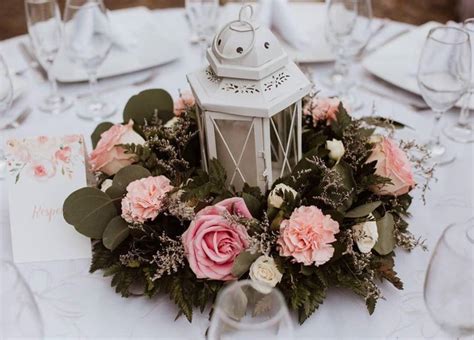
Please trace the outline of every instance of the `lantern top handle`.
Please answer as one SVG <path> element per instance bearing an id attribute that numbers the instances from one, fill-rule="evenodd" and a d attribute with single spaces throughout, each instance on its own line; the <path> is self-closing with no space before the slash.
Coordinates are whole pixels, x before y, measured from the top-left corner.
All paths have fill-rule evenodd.
<path id="1" fill-rule="evenodd" d="M 239 20 L 234 20 L 226 24 L 215 36 L 213 43 L 213 50 L 220 58 L 228 60 L 233 60 L 245 57 L 245 56 L 251 52 L 255 45 L 256 35 L 256 28 L 251 22 L 254 12 L 253 5 L 248 4 L 241 7 L 239 14 Z M 252 40 L 249 46 L 243 53 L 236 56 L 227 56 L 221 52 L 218 48 L 218 41 L 220 34 L 229 28 L 236 23 L 238 23 L 243 25 L 248 26 L 252 33 Z M 248 20 L 245 20 L 244 17 L 245 11 L 248 7 L 250 10 L 250 16 Z"/>

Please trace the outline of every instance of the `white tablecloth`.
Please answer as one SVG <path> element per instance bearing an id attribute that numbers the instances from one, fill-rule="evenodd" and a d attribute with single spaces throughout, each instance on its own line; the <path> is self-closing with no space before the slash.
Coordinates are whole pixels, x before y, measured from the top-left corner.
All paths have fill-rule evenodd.
<path id="1" fill-rule="evenodd" d="M 428 203 L 424 206 L 417 193 L 411 209 L 413 216 L 410 220 L 411 229 L 415 234 L 427 239 L 428 252 L 417 249 L 410 254 L 399 250 L 396 259 L 396 269 L 405 284 L 405 290 L 399 291 L 388 284 L 382 284 L 384 300 L 380 300 L 373 315 L 369 316 L 365 308 L 364 301 L 349 292 L 332 289 L 321 308 L 302 326 L 295 326 L 297 338 L 334 337 L 364 338 L 369 337 L 446 337 L 430 319 L 423 302 L 423 281 L 429 258 L 436 242 L 444 227 L 453 222 L 467 219 L 473 212 L 474 191 L 473 182 L 473 145 L 461 145 L 446 141 L 457 153 L 458 158 L 453 164 L 439 168 L 436 175 L 437 179 L 427 196 Z M 68 337 L 138 337 L 202 339 L 208 324 L 208 313 L 202 314 L 196 311 L 192 325 L 183 318 L 174 321 L 177 311 L 173 303 L 163 296 L 150 300 L 143 298 L 133 298 L 123 299 L 110 288 L 110 280 L 99 273 L 92 275 L 88 273 L 89 261 L 84 260 L 23 264 L 18 266 L 32 290 L 41 311 L 46 336 L 63 338 Z M 123 83 L 124 87 L 105 94 L 105 98 L 122 108 L 130 96 L 145 88 L 164 88 L 177 97 L 178 89 L 187 89 L 185 74 L 200 66 L 199 47 L 188 45 L 188 27 L 182 10 L 161 10 L 154 13 L 163 30 L 172 34 L 174 39 L 182 45 L 185 53 L 181 59 L 157 69 L 160 75 L 152 83 L 140 88 L 126 85 L 146 77 L 150 71 L 145 71 L 102 81 L 99 85 L 104 88 Z M 4 131 L 1 142 L 12 136 L 33 136 L 41 134 L 61 135 L 72 133 L 81 133 L 88 137 L 96 124 L 80 120 L 72 109 L 62 115 L 54 116 L 43 114 L 34 107 L 47 90 L 47 85 L 30 74 L 30 90 L 14 106 L 13 110 L 20 110 L 27 106 L 33 107 L 34 111 L 25 123 L 19 129 Z M 360 95 L 366 107 L 355 115 L 369 114 L 374 106 L 379 114 L 395 118 L 413 127 L 420 138 L 426 137 L 431 128 L 433 116 L 430 112 L 414 112 L 408 107 L 388 98 L 382 98 L 361 90 Z M 7 190 L 5 182 L 0 181 L 0 201 L 1 257 L 11 259 Z M 18 50 L 18 42 L 27 40 L 23 36 L 0 42 L 0 53 L 4 55 L 11 68 L 20 68 L 26 65 Z M 331 69 L 332 64 L 317 64 L 309 67 L 316 83 Z M 60 90 L 71 95 L 87 91 L 86 84 L 60 85 Z M 357 66 L 355 72 L 360 82 L 375 82 Z M 446 115 L 445 122 L 451 124 L 457 119 L 458 110 L 453 110 Z M 402 24 L 392 23 L 386 31 L 399 29 Z M 121 110 L 111 119 L 117 122 L 121 120 Z"/>

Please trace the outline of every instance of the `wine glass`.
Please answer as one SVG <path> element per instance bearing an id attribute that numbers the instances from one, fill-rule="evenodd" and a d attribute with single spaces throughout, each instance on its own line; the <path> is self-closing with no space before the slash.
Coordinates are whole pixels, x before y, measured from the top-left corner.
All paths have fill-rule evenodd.
<path id="1" fill-rule="evenodd" d="M 185 0 L 185 6 L 186 14 L 190 23 L 192 33 L 197 39 L 201 48 L 202 59 L 204 62 L 206 51 L 211 42 L 217 26 L 217 18 L 219 6 L 219 0 Z"/>
<path id="2" fill-rule="evenodd" d="M 425 42 L 420 59 L 417 78 L 420 91 L 425 101 L 435 113 L 435 122 L 431 138 L 428 143 L 428 147 L 431 155 L 432 162 L 440 165 L 450 163 L 455 159 L 455 155 L 445 145 L 441 143 L 440 128 L 441 119 L 444 113 L 453 107 L 456 103 L 467 90 L 471 79 L 471 47 L 469 35 L 463 30 L 459 28 L 442 26 L 434 28 L 430 30 Z"/>
<path id="3" fill-rule="evenodd" d="M 25 281 L 12 262 L 1 259 L 0 264 L 0 339 L 21 338 L 26 338 L 39 339 L 43 337 L 43 325 L 40 312 L 32 293 Z"/>
<path id="4" fill-rule="evenodd" d="M 351 69 L 353 58 L 368 44 L 371 34 L 372 9 L 371 0 L 328 0 L 326 3 L 326 12 L 325 35 L 326 39 L 336 55 L 336 60 L 334 68 L 328 78 L 324 79 L 324 83 L 335 89 L 338 95 L 343 101 L 347 105 L 355 110 L 362 106 L 362 101 L 354 95 L 353 90 L 355 83 L 351 76 Z"/>
<path id="5" fill-rule="evenodd" d="M 445 229 L 435 248 L 427 270 L 424 287 L 424 300 L 430 315 L 441 328 L 454 336 L 474 335 L 474 292 L 473 288 L 474 276 L 474 217 L 466 222 L 458 224 L 452 224 Z"/>
<path id="6" fill-rule="evenodd" d="M 73 62 L 78 63 L 84 68 L 88 75 L 89 79 L 90 95 L 81 103 L 78 115 L 82 119 L 99 121 L 114 114 L 116 109 L 113 105 L 102 100 L 97 89 L 98 78 L 97 74 L 99 66 L 103 63 L 110 51 L 112 46 L 110 21 L 108 17 L 107 10 L 102 0 L 67 0 L 65 7 L 64 15 L 65 37 L 64 42 L 65 53 Z"/>
<path id="7" fill-rule="evenodd" d="M 263 293 L 254 287 L 249 279 L 230 284 L 220 292 L 214 309 L 208 334 L 208 339 L 212 340 L 221 339 L 274 339 L 291 340 L 293 337 L 293 328 L 287 307 L 284 299 L 280 291 L 274 288 L 268 293 Z"/>
<path id="8" fill-rule="evenodd" d="M 46 68 L 50 84 L 50 93 L 39 105 L 39 109 L 44 112 L 54 114 L 62 113 L 72 105 L 72 99 L 59 94 L 56 78 L 55 78 L 53 65 L 61 45 L 62 37 L 62 24 L 58 5 L 56 0 L 25 0 L 25 7 L 27 26 L 31 44 L 36 58 L 41 61 Z"/>
<path id="9" fill-rule="evenodd" d="M 13 87 L 9 71 L 1 55 L 0 56 L 0 129 L 3 129 L 9 122 L 5 116 L 7 112 L 11 105 L 13 98 Z M 7 164 L 3 149 L 4 142 L 0 140 L 0 179 L 4 178 L 6 172 L 6 168 Z"/>
<path id="10" fill-rule="evenodd" d="M 473 92 L 474 92 L 474 72 L 471 76 L 471 82 L 467 91 L 463 98 L 462 102 L 462 106 L 459 118 L 456 124 L 445 127 L 444 132 L 447 137 L 456 142 L 463 143 L 467 143 L 474 142 L 474 127 L 469 120 L 470 116 L 470 104 Z M 474 51 L 474 18 L 471 18 L 464 21 L 463 27 L 465 31 L 469 34 L 471 43 L 471 51 Z"/>

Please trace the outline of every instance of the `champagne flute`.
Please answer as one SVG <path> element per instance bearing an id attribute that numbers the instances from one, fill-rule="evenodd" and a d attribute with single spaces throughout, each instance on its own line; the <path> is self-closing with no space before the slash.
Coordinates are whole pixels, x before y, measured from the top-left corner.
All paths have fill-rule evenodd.
<path id="1" fill-rule="evenodd" d="M 204 63 L 206 51 L 211 42 L 217 26 L 217 18 L 219 6 L 219 0 L 185 0 L 185 6 L 186 14 L 189 20 L 192 31 L 193 30 L 192 34 L 196 36 L 201 48 L 202 60 Z"/>
<path id="2" fill-rule="evenodd" d="M 371 0 L 328 0 L 326 3 L 326 13 L 325 36 L 327 41 L 334 51 L 336 56 L 336 60 L 334 68 L 328 78 L 324 79 L 325 84 L 335 89 L 339 97 L 350 107 L 355 110 L 362 106 L 362 101 L 351 91 L 354 87 L 355 83 L 351 76 L 351 70 L 353 59 L 367 44 L 371 35 L 372 8 Z"/>
<path id="3" fill-rule="evenodd" d="M 1 55 L 0 56 L 0 129 L 3 129 L 8 123 L 8 119 L 3 119 L 11 105 L 13 98 L 13 87 L 9 71 Z M 6 171 L 7 164 L 3 149 L 4 141 L 0 141 L 0 179 L 4 178 Z"/>
<path id="4" fill-rule="evenodd" d="M 102 100 L 97 89 L 98 77 L 97 73 L 99 66 L 103 63 L 110 51 L 112 46 L 110 21 L 108 17 L 107 10 L 102 0 L 67 0 L 64 13 L 65 31 L 65 41 L 64 46 L 66 55 L 74 62 L 81 64 L 87 73 L 89 78 L 90 95 L 81 103 L 81 107 L 78 112 L 78 117 L 88 120 L 100 121 L 114 114 L 116 110 L 115 106 Z"/>
<path id="5" fill-rule="evenodd" d="M 284 299 L 280 291 L 274 288 L 263 293 L 253 285 L 250 280 L 242 280 L 229 285 L 219 294 L 212 317 L 207 339 L 213 340 L 220 339 L 276 339 L 289 340 L 293 339 L 293 328 L 287 307 Z"/>
<path id="6" fill-rule="evenodd" d="M 51 88 L 50 93 L 39 105 L 39 109 L 44 112 L 54 114 L 62 113 L 72 105 L 72 100 L 68 97 L 63 96 L 58 93 L 58 88 L 54 73 L 54 69 L 53 65 L 61 45 L 62 35 L 62 24 L 58 5 L 56 0 L 25 0 L 26 19 L 30 41 L 37 59 L 41 61 L 46 67 Z"/>
<path id="7" fill-rule="evenodd" d="M 456 124 L 449 126 L 447 126 L 444 130 L 445 135 L 455 142 L 464 143 L 469 143 L 474 142 L 474 127 L 469 120 L 470 116 L 470 104 L 472 96 L 474 92 L 474 72 L 471 76 L 471 82 L 469 87 L 466 93 L 463 98 L 462 105 L 459 118 Z M 474 18 L 471 18 L 464 21 L 463 27 L 465 31 L 469 34 L 471 43 L 471 51 L 474 51 Z"/>
<path id="8" fill-rule="evenodd" d="M 458 224 L 452 224 L 445 229 L 433 252 L 426 275 L 424 287 L 424 300 L 430 314 L 436 323 L 445 331 L 456 337 L 474 335 L 474 292 L 473 288 L 474 276 L 474 217 L 466 222 Z"/>
<path id="9" fill-rule="evenodd" d="M 455 156 L 445 145 L 441 143 L 440 128 L 441 119 L 444 113 L 453 107 L 456 103 L 467 90 L 471 79 L 471 47 L 469 35 L 464 30 L 454 27 L 446 27 L 444 26 L 431 29 L 425 42 L 420 59 L 417 78 L 420 91 L 425 101 L 435 113 L 435 122 L 431 138 L 428 143 L 428 147 L 431 155 L 432 162 L 440 165 L 449 163 L 455 160 Z"/>

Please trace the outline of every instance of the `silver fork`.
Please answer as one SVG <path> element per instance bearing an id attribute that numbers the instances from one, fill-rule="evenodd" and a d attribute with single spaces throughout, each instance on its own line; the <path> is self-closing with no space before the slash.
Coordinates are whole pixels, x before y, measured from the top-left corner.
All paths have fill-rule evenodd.
<path id="1" fill-rule="evenodd" d="M 27 118 L 28 118 L 32 111 L 31 107 L 28 107 L 22 111 L 15 119 L 15 120 L 7 124 L 5 128 L 8 129 L 15 129 L 21 126 Z"/>

